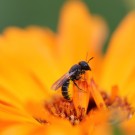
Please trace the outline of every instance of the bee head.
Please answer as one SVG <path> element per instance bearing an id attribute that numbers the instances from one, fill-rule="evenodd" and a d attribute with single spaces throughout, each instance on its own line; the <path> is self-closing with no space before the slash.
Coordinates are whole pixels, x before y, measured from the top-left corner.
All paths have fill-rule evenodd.
<path id="1" fill-rule="evenodd" d="M 89 65 L 86 61 L 80 61 L 79 64 L 80 65 L 82 70 L 91 70 L 90 66 Z"/>

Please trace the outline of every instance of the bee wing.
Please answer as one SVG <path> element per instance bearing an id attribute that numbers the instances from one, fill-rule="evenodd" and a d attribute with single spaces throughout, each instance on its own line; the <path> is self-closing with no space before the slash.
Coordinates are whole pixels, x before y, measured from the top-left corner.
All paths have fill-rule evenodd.
<path id="1" fill-rule="evenodd" d="M 64 74 L 61 78 L 60 78 L 52 85 L 51 89 L 56 90 L 60 87 L 68 80 L 70 76 L 74 74 L 76 72 L 72 72 Z"/>

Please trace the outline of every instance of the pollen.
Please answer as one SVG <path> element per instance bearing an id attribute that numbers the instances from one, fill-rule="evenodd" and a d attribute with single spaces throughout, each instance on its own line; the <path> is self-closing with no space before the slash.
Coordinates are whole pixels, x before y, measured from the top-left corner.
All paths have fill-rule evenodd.
<path id="1" fill-rule="evenodd" d="M 96 111 L 104 110 L 105 111 L 109 114 L 108 119 L 107 117 L 109 123 L 114 124 L 114 123 L 118 123 L 127 119 L 131 118 L 133 113 L 134 113 L 133 109 L 125 96 L 125 98 L 120 97 L 118 92 L 119 90 L 117 86 L 112 87 L 111 94 L 106 93 L 105 90 L 101 90 L 95 83 L 93 79 L 92 78 L 90 84 L 86 84 L 88 83 L 85 81 L 78 81 L 77 84 L 80 88 L 84 90 L 85 91 L 81 91 L 79 90 L 75 87 L 73 87 L 74 93 L 73 99 L 69 101 L 70 100 L 67 100 L 62 97 L 58 97 L 56 96 L 52 98 L 52 100 L 45 103 L 45 109 L 47 109 L 50 114 L 56 117 L 57 117 L 68 120 L 72 125 L 76 125 L 82 122 L 87 116 L 91 114 L 91 112 Z"/>
<path id="2" fill-rule="evenodd" d="M 80 123 L 84 117 L 85 115 L 85 109 L 79 106 L 78 105 L 78 109 L 76 110 L 75 105 L 74 107 L 73 101 L 69 101 L 64 99 L 65 98 L 58 97 L 54 97 L 52 100 L 52 101 L 45 103 L 45 108 L 53 115 L 57 117 L 59 117 L 70 121 L 72 125 L 75 125 Z M 79 114 L 77 114 L 77 112 L 78 110 Z"/>

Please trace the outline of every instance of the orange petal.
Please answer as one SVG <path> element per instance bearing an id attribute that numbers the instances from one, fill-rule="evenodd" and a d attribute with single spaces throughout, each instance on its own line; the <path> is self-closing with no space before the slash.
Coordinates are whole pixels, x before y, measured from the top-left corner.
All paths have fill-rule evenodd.
<path id="1" fill-rule="evenodd" d="M 73 94 L 74 92 L 73 96 L 73 100 L 76 110 L 78 116 L 80 112 L 80 110 L 79 108 L 84 108 L 85 109 L 84 112 L 84 116 L 86 114 L 89 101 L 90 95 L 89 87 L 87 82 L 86 81 L 82 81 L 80 80 L 76 82 L 77 84 L 77 85 L 76 87 L 74 84 L 73 91 L 74 91 Z M 77 87 L 77 86 L 81 89 L 83 90 L 79 90 Z"/>
<path id="2" fill-rule="evenodd" d="M 3 105 L 0 104 L 0 121 L 4 121 L 8 123 L 9 121 L 9 123 L 11 122 L 15 123 L 18 122 L 21 123 L 19 122 L 30 123 L 37 123 L 35 124 L 39 123 L 30 115 L 24 110 L 22 109 L 12 107 Z"/>
<path id="3" fill-rule="evenodd" d="M 46 95 L 47 97 L 47 93 L 45 93 L 45 89 L 44 86 L 41 90 L 41 86 L 33 80 L 31 76 L 28 76 L 30 75 L 26 73 L 28 72 L 22 71 L 24 72 L 19 71 L 22 69 L 18 69 L 14 67 L 12 67 L 8 65 L 4 65 L 3 67 L 1 66 L 0 68 L 8 67 L 5 69 L 3 69 L 7 71 L 2 72 L 0 78 L 1 87 L 5 88 L 7 95 L 7 99 L 8 97 L 8 92 L 10 93 L 19 99 L 22 103 L 27 102 L 27 100 L 32 100 L 30 99 L 39 100 L 43 100 Z M 5 95 L 4 94 L 6 100 L 6 93 Z M 1 94 L 0 97 L 2 96 Z"/>
<path id="4" fill-rule="evenodd" d="M 129 135 L 134 135 L 135 134 L 135 130 L 134 126 L 135 122 L 135 115 L 132 115 L 134 116 L 130 119 L 122 123 L 121 126 L 124 130 L 124 133 L 127 133 Z"/>
<path id="5" fill-rule="evenodd" d="M 26 124 L 12 124 L 14 125 L 7 127 L 9 128 L 3 129 L 1 131 L 1 135 L 11 135 L 9 134 L 16 135 L 30 135 L 35 128 L 36 128 L 35 125 L 31 124 L 24 123 Z"/>
<path id="6" fill-rule="evenodd" d="M 135 88 L 135 69 L 128 78 L 124 85 L 123 86 L 122 88 L 123 92 L 122 90 L 121 95 L 125 96 L 129 99 L 128 100 L 133 108 L 134 106 L 135 108 L 135 90 L 134 92 Z"/>
<path id="7" fill-rule="evenodd" d="M 67 2 L 62 10 L 62 12 L 60 17 L 60 21 L 58 35 L 58 43 L 61 56 L 61 60 L 63 66 L 64 64 L 64 68 L 65 72 L 70 68 L 70 66 L 76 63 L 81 60 L 86 60 L 86 56 L 88 52 L 88 58 L 94 56 L 96 59 L 97 60 L 100 54 L 95 53 L 98 49 L 98 53 L 99 51 L 97 46 L 101 46 L 103 39 L 102 41 L 101 37 L 105 37 L 101 35 L 101 32 L 104 36 L 104 31 L 105 23 L 98 17 L 92 17 L 89 13 L 88 9 L 87 8 L 82 2 L 78 1 Z M 95 68 L 92 65 L 93 69 Z M 98 41 L 99 39 L 99 42 L 95 42 Z M 101 49 L 100 52 L 101 54 Z"/>
<path id="8" fill-rule="evenodd" d="M 100 93 L 100 92 L 97 87 L 93 79 L 91 79 L 90 86 L 90 91 L 91 95 L 93 98 L 96 104 L 98 109 L 105 110 L 107 109 L 107 107 Z"/>
<path id="9" fill-rule="evenodd" d="M 40 28 L 39 26 L 28 26 L 30 27 L 26 27 L 28 28 L 26 29 L 29 35 L 29 39 L 36 43 L 37 42 L 40 44 L 38 45 L 42 45 L 47 46 L 49 51 L 52 56 L 56 58 L 58 56 L 57 52 L 58 53 L 57 49 L 58 49 L 56 45 L 56 35 L 51 31 L 47 28 L 42 28 L 44 27 Z"/>
<path id="10" fill-rule="evenodd" d="M 92 27 L 92 32 L 91 37 L 92 35 L 91 41 L 92 43 L 90 45 L 91 53 L 92 53 L 94 52 L 99 54 L 96 54 L 100 56 L 102 53 L 102 49 L 104 44 L 106 40 L 108 35 L 108 30 L 109 32 L 106 22 L 99 16 L 95 15 L 93 16 L 92 17 L 92 22 L 93 20 Z"/>
<path id="11" fill-rule="evenodd" d="M 36 120 L 41 124 L 50 124 L 51 123 L 52 125 L 52 119 L 54 118 L 46 109 L 44 103 L 45 105 L 44 101 L 43 103 L 39 102 L 41 103 L 37 103 L 32 101 L 30 102 L 28 102 L 25 107 L 27 111 L 27 113 L 28 113 Z"/>
<path id="12" fill-rule="evenodd" d="M 1 71 L 0 80 L 1 84 L 0 85 L 6 89 L 11 92 L 23 101 L 27 99 L 33 98 L 36 100 L 41 100 L 46 97 L 45 96 L 48 89 L 50 94 L 51 92 L 50 88 L 53 82 L 53 78 L 55 73 L 55 77 L 54 79 L 59 77 L 59 73 L 57 67 L 58 67 L 55 61 L 54 62 L 54 57 L 51 50 L 49 45 L 51 41 L 46 41 L 46 45 L 41 39 L 40 41 L 41 37 L 38 33 L 41 33 L 39 32 L 38 31 L 36 36 L 36 29 L 34 33 L 33 31 L 32 33 L 32 28 L 27 30 L 23 30 L 16 28 L 10 28 L 5 31 L 4 35 L 0 37 L 0 45 L 1 43 L 0 50 L 1 55 L 0 60 L 0 73 Z M 41 34 L 43 39 L 44 35 Z"/>
<path id="13" fill-rule="evenodd" d="M 104 88 L 108 90 L 114 85 L 118 85 L 118 86 L 120 89 L 127 80 L 132 71 L 134 70 L 135 66 L 135 42 L 134 38 L 135 32 L 135 12 L 131 12 L 124 20 L 120 25 L 113 35 L 109 45 L 109 47 L 105 56 L 105 59 L 103 65 L 103 70 L 102 72 L 100 85 Z"/>
<path id="14" fill-rule="evenodd" d="M 11 94 L 10 90 L 6 90 L 8 89 L 1 86 L 0 87 L 0 94 L 1 92 L 0 97 L 0 104 L 2 104 L 8 106 L 13 106 L 11 107 L 15 106 L 14 107 L 22 108 L 23 107 L 23 103 L 14 95 L 13 94 L 12 92 Z"/>
<path id="15" fill-rule="evenodd" d="M 43 84 L 47 85 L 48 89 L 49 89 L 53 79 L 54 74 L 57 76 L 59 72 L 57 71 L 60 71 L 56 68 L 60 65 L 56 63 L 56 60 L 54 61 L 55 58 L 52 52 L 53 49 L 50 48 L 50 41 L 49 43 L 46 39 L 44 42 L 41 40 L 41 36 L 40 39 L 37 33 L 37 35 L 31 32 L 32 31 L 31 29 L 28 31 L 23 30 L 15 28 L 10 28 L 5 31 L 5 37 L 3 42 L 5 42 L 5 46 L 3 52 L 7 54 L 5 54 L 6 56 L 4 57 L 8 57 L 9 56 L 11 58 L 8 58 L 13 64 L 19 66 L 19 68 L 21 67 L 28 68 L 27 70 L 32 72 L 41 80 Z M 49 67 L 55 67 L 53 70 Z M 45 33 L 49 35 L 49 32 L 47 32 Z M 46 83 L 46 79 L 47 77 L 47 81 Z M 35 32 L 36 34 L 36 29 Z M 8 44 L 8 49 L 7 47 Z M 50 35 L 51 37 L 51 34 Z"/>
<path id="16" fill-rule="evenodd" d="M 108 123 L 107 125 L 108 116 L 108 112 L 104 110 L 94 110 L 90 111 L 90 112 L 79 126 L 82 130 L 83 131 L 85 131 L 82 133 L 85 133 L 89 135 L 97 135 L 101 134 L 104 135 L 108 135 L 109 132 L 110 134 L 110 127 Z"/>
<path id="17" fill-rule="evenodd" d="M 49 127 L 45 130 L 44 130 L 46 135 L 52 135 L 56 134 L 65 135 L 69 135 L 69 132 L 70 131 L 72 132 L 70 134 L 73 135 L 81 135 L 80 129 L 76 127 L 73 127 L 68 121 L 60 120 L 62 119 L 55 121 L 56 123 L 51 126 L 47 126 Z"/>

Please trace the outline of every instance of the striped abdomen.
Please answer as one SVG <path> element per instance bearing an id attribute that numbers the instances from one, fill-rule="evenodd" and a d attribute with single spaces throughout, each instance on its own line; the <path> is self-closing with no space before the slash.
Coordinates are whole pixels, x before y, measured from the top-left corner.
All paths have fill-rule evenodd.
<path id="1" fill-rule="evenodd" d="M 70 100 L 71 98 L 69 94 L 68 87 L 69 89 L 70 79 L 69 79 L 62 85 L 62 89 L 61 87 L 63 97 L 67 100 Z"/>

